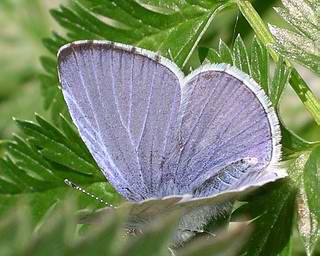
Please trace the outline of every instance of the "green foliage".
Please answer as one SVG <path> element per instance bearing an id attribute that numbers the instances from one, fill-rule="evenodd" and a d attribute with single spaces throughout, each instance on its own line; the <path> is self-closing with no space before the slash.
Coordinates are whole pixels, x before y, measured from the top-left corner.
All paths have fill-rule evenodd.
<path id="1" fill-rule="evenodd" d="M 295 195 L 295 190 L 286 182 L 268 185 L 260 191 L 247 199 L 248 203 L 237 209 L 234 215 L 241 215 L 250 216 L 250 219 L 254 219 L 250 224 L 254 226 L 254 230 L 247 243 L 243 248 L 243 255 L 278 255 L 287 244 L 291 236 L 294 213 Z"/>
<path id="2" fill-rule="evenodd" d="M 15 135 L 12 140 L 5 142 L 5 146 L 7 154 L 0 160 L 0 200 L 7 198 L 11 195 L 11 200 L 20 195 L 29 194 L 35 200 L 30 200 L 33 207 L 34 221 L 40 221 L 50 207 L 63 198 L 68 191 L 64 179 L 69 179 L 81 185 L 89 191 L 99 196 L 112 203 L 118 203 L 120 198 L 114 191 L 110 185 L 105 183 L 105 179 L 82 141 L 72 125 L 62 116 L 60 118 L 61 130 L 56 128 L 41 117 L 36 115 L 37 124 L 36 122 L 16 120 L 18 126 L 24 134 L 23 138 L 19 136 Z M 99 207 L 104 206 L 98 203 L 90 201 L 85 195 L 81 195 L 80 203 L 81 207 Z"/>
<path id="3" fill-rule="evenodd" d="M 123 232 L 123 225 L 127 218 L 127 211 L 110 212 L 103 221 L 100 221 L 99 225 L 89 227 L 81 232 L 77 232 L 77 221 L 75 217 L 76 203 L 69 197 L 62 206 L 56 208 L 44 221 L 37 231 L 33 231 L 30 225 L 32 221 L 29 213 L 29 209 L 23 201 L 0 218 L 0 255 L 97 255 L 120 256 L 132 255 L 147 256 L 151 255 L 158 256 L 172 255 L 169 250 L 169 238 L 173 233 L 181 213 L 177 212 L 164 216 L 155 216 L 152 224 L 148 226 L 144 234 L 137 236 L 128 235 Z M 212 255 L 226 248 L 229 256 L 236 255 L 247 233 L 247 228 L 243 225 L 239 225 L 228 232 L 221 233 L 218 240 L 213 236 L 206 237 L 206 239 L 200 239 L 195 243 L 191 244 L 188 250 L 182 249 L 175 250 L 175 255 Z M 233 241 L 230 247 L 229 238 Z"/>
<path id="4" fill-rule="evenodd" d="M 237 4 L 242 14 L 246 19 L 255 32 L 258 39 L 267 47 L 268 51 L 275 62 L 279 62 L 279 55 L 269 46 L 274 44 L 275 40 L 270 32 L 258 14 L 249 1 L 245 0 L 236 0 Z M 307 84 L 296 70 L 292 68 L 290 83 L 291 86 L 298 96 L 304 105 L 306 109 L 313 117 L 315 122 L 319 125 L 320 123 L 320 101 L 318 97 L 313 93 Z M 291 64 L 287 61 L 288 65 L 291 66 Z"/>
<path id="5" fill-rule="evenodd" d="M 70 121 L 58 82 L 56 67 L 56 58 L 51 55 L 40 58 L 45 71 L 39 76 L 46 110 L 50 108 L 53 124 L 36 114 L 36 122 L 15 120 L 22 133 L 7 141 L 0 141 L 5 153 L 0 160 L 0 213 L 11 207 L 22 197 L 27 197 L 30 208 L 19 208 L 0 220 L 0 254 L 42 255 L 75 254 L 86 255 L 90 254 L 123 255 L 166 255 L 170 237 L 181 213 L 174 213 L 158 219 L 140 236 L 125 239 L 120 235 L 128 213 L 119 212 L 108 215 L 100 225 L 93 225 L 81 235 L 77 231 L 75 212 L 80 209 L 96 209 L 104 206 L 77 192 L 78 204 L 73 207 L 60 208 L 61 203 L 70 191 L 64 183 L 66 177 L 108 202 L 116 205 L 122 200 L 106 181 Z M 257 81 L 269 96 L 277 111 L 282 93 L 288 81 L 316 122 L 320 123 L 320 103 L 287 59 L 295 60 L 319 74 L 319 51 L 318 47 L 319 29 L 315 24 L 319 17 L 317 1 L 299 1 L 300 5 L 293 5 L 294 1 L 285 1 L 285 6 L 276 10 L 293 26 L 294 32 L 273 27 L 272 31 L 278 42 L 277 43 L 249 2 L 244 0 L 232 1 L 215 1 L 209 0 L 187 1 L 130 0 L 126 1 L 79 0 L 51 12 L 53 16 L 67 32 L 64 37 L 56 33 L 44 40 L 44 44 L 51 54 L 55 55 L 60 46 L 70 41 L 81 39 L 104 39 L 135 45 L 159 52 L 173 60 L 182 68 L 186 69 L 186 65 L 216 13 L 235 2 L 257 35 L 248 48 L 239 35 L 231 48 L 221 40 L 217 49 L 199 48 L 199 55 L 201 62 L 229 63 L 249 74 Z M 240 233 L 244 226 L 230 233 L 219 235 L 217 239 L 197 240 L 174 252 L 179 255 L 238 255 L 240 247 L 244 255 L 292 255 L 292 229 L 295 219 L 307 254 L 312 255 L 320 236 L 319 187 L 320 153 L 318 141 L 311 143 L 303 140 L 282 125 L 282 142 L 284 150 L 285 167 L 289 171 L 290 179 L 264 187 L 255 193 L 243 199 L 244 204 L 233 213 L 233 218 L 244 215 L 251 218 L 252 232 L 247 242 L 246 235 Z M 275 70 L 271 76 L 269 53 L 275 62 Z M 41 228 L 34 232 L 32 228 L 42 222 Z M 10 6 L 9 1 L 4 1 L 4 6 Z M 72 206 L 74 202 L 66 201 Z"/>
<path id="6" fill-rule="evenodd" d="M 320 28 L 319 24 L 320 18 L 319 0 L 309 0 L 311 1 L 302 0 L 296 1 L 290 0 L 288 1 L 282 1 L 284 6 L 275 8 L 278 14 L 287 22 L 292 25 L 292 30 L 288 30 L 283 28 L 279 28 L 275 26 L 270 26 L 271 32 L 277 41 L 272 47 L 279 53 L 294 61 L 296 61 L 305 66 L 319 75 L 320 75 L 320 40 L 319 42 L 320 34 Z"/>
<path id="7" fill-rule="evenodd" d="M 297 203 L 297 208 L 298 228 L 304 244 L 307 255 L 312 255 L 314 250 L 317 243 L 320 239 L 320 200 L 318 191 L 320 186 L 319 172 L 320 168 L 320 147 L 318 146 L 313 149 L 313 150 L 300 155 L 297 159 L 297 162 L 294 175 L 294 180 L 299 188 L 298 192 Z"/>

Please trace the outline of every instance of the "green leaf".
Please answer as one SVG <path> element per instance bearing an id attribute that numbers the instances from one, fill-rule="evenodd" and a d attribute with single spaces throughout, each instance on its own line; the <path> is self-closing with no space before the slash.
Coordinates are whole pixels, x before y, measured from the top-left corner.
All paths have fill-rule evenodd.
<path id="1" fill-rule="evenodd" d="M 320 124 L 320 102 L 317 96 L 313 94 L 306 82 L 302 79 L 298 72 L 293 68 L 292 68 L 290 82 L 291 87 L 292 87 L 306 108 L 315 120 L 317 124 Z M 268 46 L 275 43 L 275 40 L 270 32 L 250 2 L 246 0 L 236 0 L 237 4 L 242 14 L 246 19 L 255 32 L 257 37 L 264 45 Z M 268 51 L 275 62 L 279 62 L 279 56 L 272 48 L 268 47 Z M 292 67 L 292 65 L 289 61 L 286 61 L 288 66 Z"/>
<path id="2" fill-rule="evenodd" d="M 50 165 L 48 161 L 61 165 L 78 172 L 88 175 L 100 174 L 100 171 L 89 153 L 81 150 L 83 142 L 77 141 L 80 144 L 74 143 L 74 137 L 68 138 L 62 132 L 39 116 L 36 117 L 38 124 L 31 122 L 17 120 L 18 125 L 27 136 L 28 142 L 32 145 L 35 152 L 30 152 L 39 158 L 48 166 Z M 39 157 L 39 152 L 43 156 Z M 79 138 L 79 135 L 75 136 Z"/>
<path id="3" fill-rule="evenodd" d="M 0 255 L 13 255 L 12 252 L 20 252 L 24 250 L 29 242 L 31 231 L 31 225 L 29 221 L 30 219 L 30 212 L 27 206 L 25 201 L 19 201 L 19 209 L 11 209 L 3 214 L 0 222 Z"/>
<path id="4" fill-rule="evenodd" d="M 268 95 L 269 92 L 269 60 L 269 55 L 267 50 L 265 46 L 262 44 L 260 42 L 255 36 L 254 38 L 251 47 L 251 69 L 252 73 L 251 74 L 253 78 L 264 90 Z"/>
<path id="5" fill-rule="evenodd" d="M 298 210 L 297 214 L 298 218 L 298 226 L 300 234 L 303 240 L 306 252 L 308 256 L 313 254 L 313 252 L 317 243 L 320 239 L 320 171 L 320 145 L 319 147 L 314 148 L 309 157 L 307 161 L 305 160 L 307 156 L 303 154 L 301 161 L 306 161 L 304 168 L 300 171 L 301 175 L 299 180 L 300 184 L 299 196 L 297 200 L 297 204 Z"/>
<path id="6" fill-rule="evenodd" d="M 199 47 L 198 50 L 198 54 L 200 63 L 202 64 L 204 62 L 208 55 L 209 51 L 209 49 L 205 47 Z"/>
<path id="7" fill-rule="evenodd" d="M 291 236 L 289 241 L 286 246 L 285 246 L 281 252 L 278 256 L 291 256 L 293 255 L 292 252 L 293 251 L 292 246 L 292 236 Z"/>
<path id="8" fill-rule="evenodd" d="M 308 150 L 302 151 L 292 163 L 288 169 L 291 179 L 298 191 L 296 201 L 297 209 L 297 224 L 300 235 L 302 238 L 307 255 L 311 256 L 320 237 L 320 217 L 319 206 L 320 202 L 319 197 L 319 179 L 320 147 L 313 143 L 313 147 L 309 147 Z"/>
<path id="9" fill-rule="evenodd" d="M 204 57 L 204 63 L 208 62 L 211 63 L 222 63 L 223 61 L 220 56 L 220 53 L 219 52 L 215 50 L 210 48 L 205 48 L 207 49 L 206 54 L 206 56 L 201 56 Z"/>
<path id="10" fill-rule="evenodd" d="M 66 115 L 67 114 L 67 110 L 62 94 L 61 90 L 59 88 L 59 84 L 56 72 L 55 70 L 54 73 L 47 74 L 43 74 L 39 75 L 39 77 L 41 84 L 41 89 L 44 100 L 44 106 L 45 110 L 51 109 L 51 116 L 54 122 L 57 123 L 58 121 L 59 116 L 61 113 Z M 45 69 L 50 70 L 50 67 L 44 67 Z"/>
<path id="11" fill-rule="evenodd" d="M 184 4 L 183 1 L 177 0 L 137 0 L 137 2 L 146 8 L 152 10 L 156 12 L 167 14 L 171 14 L 178 11 L 183 5 Z"/>
<path id="12" fill-rule="evenodd" d="M 285 86 L 288 82 L 290 75 L 291 69 L 285 65 L 285 64 L 282 58 L 281 57 L 279 61 L 277 64 L 275 72 L 270 89 L 270 99 L 274 107 L 277 108 L 280 98 Z"/>
<path id="13" fill-rule="evenodd" d="M 283 148 L 283 156 L 284 160 L 287 159 L 295 157 L 305 151 L 311 150 L 312 147 L 319 143 L 311 143 L 303 139 L 298 136 L 281 124 L 281 126 L 280 124 L 281 130 L 282 140 L 281 140 Z"/>
<path id="14" fill-rule="evenodd" d="M 235 66 L 247 74 L 251 75 L 251 70 L 249 60 L 249 56 L 248 56 L 246 47 L 241 37 L 238 35 L 235 41 L 233 49 L 234 63 L 233 62 L 234 66 Z"/>
<path id="15" fill-rule="evenodd" d="M 308 201 L 308 205 L 312 213 L 317 217 L 317 221 L 320 222 L 320 146 L 316 146 L 318 147 L 314 148 L 305 166 L 304 173 L 304 185 L 306 189 L 306 192 Z"/>
<path id="16" fill-rule="evenodd" d="M 318 0 L 302 0 L 298 2 L 296 1 L 291 0 L 282 2 L 284 6 L 276 8 L 275 9 L 280 16 L 290 24 L 292 25 L 292 30 L 280 28 L 274 26 L 270 26 L 270 30 L 277 41 L 272 47 L 280 54 L 287 57 L 292 60 L 296 61 L 310 69 L 319 75 L 320 75 L 320 40 L 319 42 L 320 34 L 320 28 L 319 24 L 320 14 L 319 4 Z"/>
<path id="17" fill-rule="evenodd" d="M 295 212 L 297 209 L 298 224 L 299 230 L 304 242 L 307 253 L 310 256 L 319 238 L 319 200 L 318 196 L 319 192 L 319 159 L 320 147 L 315 144 L 309 144 L 290 134 L 291 145 L 296 153 L 295 157 L 288 162 L 286 168 L 289 171 L 290 181 L 270 185 L 272 190 L 268 190 L 267 187 L 262 188 L 261 192 L 248 197 L 248 203 L 242 206 L 235 211 L 233 215 L 236 216 L 248 215 L 254 219 L 253 223 L 255 227 L 253 234 L 244 250 L 249 255 L 276 255 L 281 253 L 281 255 L 290 255 L 290 247 L 289 242 L 292 224 Z M 288 136 L 289 131 L 284 130 Z M 314 148 L 312 152 L 308 151 Z M 298 192 L 296 197 L 296 191 Z"/>
<path id="18" fill-rule="evenodd" d="M 112 255 L 116 254 L 115 251 L 115 245 L 119 243 L 119 236 L 122 230 L 121 229 L 123 225 L 124 219 L 125 216 L 118 214 L 110 214 L 107 219 L 98 225 L 94 226 L 95 227 L 90 227 L 89 231 L 85 237 L 83 236 L 71 246 L 70 255 L 77 255 L 81 256 L 92 255 L 100 255 L 103 251 L 105 255 Z"/>
<path id="19" fill-rule="evenodd" d="M 72 125 L 64 118 L 60 116 L 61 130 L 52 125 L 43 118 L 37 115 L 36 117 L 37 123 L 28 121 L 16 120 L 17 124 L 24 134 L 24 138 L 16 136 L 10 141 L 6 143 L 7 152 L 8 156 L 0 158 L 0 201 L 6 198 L 10 201 L 14 202 L 18 196 L 27 193 L 30 198 L 30 204 L 32 207 L 32 214 L 35 220 L 35 224 L 41 220 L 41 219 L 51 207 L 64 198 L 66 193 L 70 190 L 64 182 L 64 179 L 67 178 L 80 185 L 89 192 L 94 194 L 112 204 L 116 204 L 120 201 L 120 197 L 107 182 L 89 152 Z M 81 207 L 86 208 L 91 207 L 95 208 L 105 206 L 86 195 L 77 191 L 77 193 L 80 199 L 79 203 Z"/>
<path id="20" fill-rule="evenodd" d="M 253 227 L 253 232 L 249 238 L 248 243 L 243 248 L 243 255 L 258 256 L 266 255 L 271 256 L 279 254 L 287 244 L 290 238 L 294 216 L 295 196 L 295 190 L 288 182 L 284 181 L 269 185 L 263 188 L 260 192 L 249 197 L 249 201 L 244 205 L 237 209 L 234 215 L 242 215 L 246 216 L 249 215 L 253 220 L 250 225 Z"/>
<path id="21" fill-rule="evenodd" d="M 125 2 L 119 1 L 112 2 L 95 0 L 96 1 L 80 0 L 81 5 L 94 13 L 110 18 L 122 24 L 126 25 L 127 30 L 120 30 L 114 27 L 111 28 L 125 37 L 121 38 L 116 37 L 115 34 L 107 33 L 110 26 L 106 26 L 104 33 L 100 33 L 105 39 L 118 41 L 135 45 L 155 51 L 160 52 L 163 56 L 172 57 L 174 61 L 178 66 L 183 67 L 208 26 L 211 22 L 216 12 L 221 10 L 229 1 L 208 1 L 186 2 L 180 2 L 174 13 L 170 14 L 165 13 L 155 12 L 140 5 L 135 1 L 130 0 Z M 148 1 L 149 6 L 159 7 L 158 1 Z M 78 8 L 73 9 L 77 12 Z M 92 23 L 97 22 L 92 20 Z M 171 53 L 168 52 L 169 48 Z"/>
<path id="22" fill-rule="evenodd" d="M 44 223 L 42 223 L 38 232 L 34 233 L 30 242 L 24 253 L 30 255 L 40 256 L 45 254 L 48 255 L 65 255 L 70 244 L 73 240 L 73 236 L 75 235 L 76 227 L 76 222 L 73 215 L 76 207 L 74 201 L 70 199 L 66 200 L 63 207 L 58 208 L 45 219 Z"/>
<path id="23" fill-rule="evenodd" d="M 233 65 L 233 56 L 231 51 L 227 45 L 221 40 L 219 42 L 219 54 L 221 62 Z"/>
<path id="24" fill-rule="evenodd" d="M 46 216 L 41 225 L 34 233 L 31 228 L 32 219 L 26 203 L 20 203 L 4 215 L 0 215 L 0 252 L 4 255 L 105 255 L 113 256 L 132 255 L 170 255 L 169 242 L 177 224 L 179 217 L 181 216 L 179 211 L 166 215 L 154 215 L 152 224 L 147 226 L 144 233 L 138 233 L 134 235 L 125 234 L 123 228 L 124 224 L 127 220 L 127 211 L 123 210 L 118 210 L 110 211 L 107 216 L 96 225 L 88 226 L 79 232 L 80 225 L 77 225 L 76 212 L 77 206 L 73 197 L 69 197 L 61 204 L 53 210 Z M 194 240 L 187 250 L 177 250 L 177 255 L 216 255 L 221 253 L 223 248 L 227 248 L 228 255 L 234 255 L 239 249 L 242 243 L 246 238 L 248 233 L 244 223 L 231 230 L 223 233 L 217 237 L 211 236 L 207 238 Z M 230 247 L 230 239 L 232 239 Z"/>

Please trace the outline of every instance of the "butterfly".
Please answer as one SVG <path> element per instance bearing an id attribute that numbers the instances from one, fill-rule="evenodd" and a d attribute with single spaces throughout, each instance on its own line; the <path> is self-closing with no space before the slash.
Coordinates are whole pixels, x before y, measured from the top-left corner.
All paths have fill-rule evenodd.
<path id="1" fill-rule="evenodd" d="M 230 211 L 230 204 L 222 202 L 243 191 L 285 177 L 287 173 L 277 166 L 281 158 L 280 132 L 278 120 L 269 100 L 259 85 L 247 75 L 236 68 L 225 64 L 211 64 L 203 65 L 186 76 L 182 72 L 173 62 L 153 52 L 132 46 L 106 41 L 77 41 L 61 47 L 58 54 L 58 72 L 63 94 L 72 118 L 84 142 L 106 178 L 121 195 L 134 205 L 135 219 L 147 219 L 160 209 L 169 208 L 181 205 L 190 209 L 180 224 L 180 230 L 189 231 L 200 229 L 213 217 L 222 212 Z"/>

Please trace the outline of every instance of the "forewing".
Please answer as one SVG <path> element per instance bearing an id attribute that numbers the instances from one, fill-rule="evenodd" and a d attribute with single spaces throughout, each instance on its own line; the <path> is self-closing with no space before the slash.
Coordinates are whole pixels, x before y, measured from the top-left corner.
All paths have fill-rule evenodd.
<path id="1" fill-rule="evenodd" d="M 141 200 L 153 196 L 154 186 L 161 177 L 161 172 L 168 148 L 171 148 L 174 142 L 173 133 L 177 125 L 177 116 L 181 98 L 179 78 L 180 74 L 178 69 L 173 64 L 163 65 L 163 59 L 150 52 L 119 44 L 98 41 L 94 42 L 81 41 L 73 43 L 62 48 L 59 53 L 59 74 L 64 96 L 71 115 L 84 141 L 106 177 L 120 193 L 130 200 Z"/>
<path id="2" fill-rule="evenodd" d="M 255 163 L 246 168 L 238 164 L 232 171 L 234 178 L 229 177 L 228 182 L 232 185 L 239 182 L 247 172 L 259 172 L 271 164 L 277 162 L 279 157 L 279 134 L 276 116 L 261 88 L 246 75 L 238 70 L 226 65 L 214 66 L 210 65 L 198 70 L 186 78 L 182 91 L 182 102 L 181 113 L 182 121 L 179 133 L 179 148 L 173 157 L 179 160 L 175 172 L 175 179 L 179 181 L 181 191 L 192 191 L 200 186 L 209 179 L 216 176 L 225 167 L 248 158 L 255 159 Z M 234 186 L 223 186 L 223 182 L 215 193 L 229 189 Z"/>

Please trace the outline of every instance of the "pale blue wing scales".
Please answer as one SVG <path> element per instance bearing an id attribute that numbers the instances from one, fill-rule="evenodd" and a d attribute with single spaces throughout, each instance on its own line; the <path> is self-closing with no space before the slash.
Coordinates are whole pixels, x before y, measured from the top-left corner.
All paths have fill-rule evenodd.
<path id="1" fill-rule="evenodd" d="M 186 83 L 182 89 L 182 105 L 181 112 L 182 120 L 179 137 L 180 150 L 175 152 L 175 158 L 179 159 L 175 172 L 175 179 L 179 181 L 179 191 L 185 191 L 192 190 L 198 187 L 210 177 L 215 175 L 220 170 L 234 162 L 248 157 L 257 159 L 257 163 L 254 168 L 258 172 L 268 166 L 272 160 L 274 148 L 273 137 L 278 135 L 272 134 L 272 125 L 276 126 L 278 123 L 272 123 L 268 113 L 269 107 L 263 106 L 262 101 L 267 101 L 256 85 L 255 92 L 242 81 L 233 75 L 228 73 L 223 70 L 205 70 L 196 74 L 186 78 Z M 222 191 L 227 188 L 221 188 Z"/>
<path id="2" fill-rule="evenodd" d="M 101 43 L 79 42 L 63 48 L 59 55 L 59 73 L 64 95 L 72 117 L 77 126 L 82 137 L 90 151 L 107 178 L 115 187 L 121 193 L 127 198 L 133 200 L 140 200 L 152 196 L 154 183 L 157 183 L 161 176 L 163 161 L 166 157 L 167 148 L 172 147 L 174 142 L 173 131 L 177 125 L 177 117 L 180 101 L 180 88 L 179 81 L 174 72 L 153 58 L 134 52 L 134 48 L 129 49 L 125 46 L 108 43 Z"/>
<path id="3" fill-rule="evenodd" d="M 142 132 L 137 144 L 137 149 L 139 158 L 143 163 L 145 177 L 150 187 L 150 196 L 159 196 L 158 191 L 158 187 L 162 174 L 171 171 L 164 168 L 164 163 L 167 159 L 168 149 L 174 146 L 175 141 L 173 135 L 177 125 L 177 118 L 180 102 L 180 88 L 176 86 L 178 81 L 172 80 L 172 74 L 166 70 L 162 72 L 155 72 L 153 79 L 153 87 L 150 93 L 150 102 L 147 107 L 146 110 L 145 120 L 143 120 Z M 137 98 L 140 98 L 139 91 L 136 91 Z M 133 113 L 131 121 L 136 120 Z"/>
<path id="4" fill-rule="evenodd" d="M 111 78 L 114 84 L 117 106 L 123 123 L 126 127 L 132 144 L 135 148 L 140 166 L 142 178 L 147 187 L 147 197 L 158 196 L 155 186 L 159 181 L 164 171 L 162 167 L 166 157 L 167 148 L 174 146 L 174 131 L 177 125 L 177 116 L 181 99 L 179 82 L 177 77 L 171 70 L 164 66 L 159 62 L 142 55 L 115 49 L 112 53 L 113 59 L 112 71 L 113 77 Z"/>
<path id="5" fill-rule="evenodd" d="M 71 114 L 83 138 L 97 162 L 107 177 L 119 191 L 125 194 L 130 194 L 125 191 L 128 188 L 138 196 L 142 194 L 141 188 L 136 188 L 130 187 L 126 177 L 118 170 L 127 168 L 127 166 L 137 166 L 137 161 L 132 160 L 132 147 L 123 148 L 123 144 L 119 141 L 126 138 L 126 134 L 119 123 L 119 116 L 114 105 L 114 100 L 112 96 L 112 87 L 102 86 L 102 81 L 106 81 L 106 76 L 103 72 L 102 67 L 97 65 L 97 62 L 102 61 L 98 53 L 94 53 L 90 47 L 76 45 L 68 48 L 60 54 L 60 64 L 59 68 L 60 78 L 64 94 Z M 111 150 L 107 149 L 106 144 L 110 148 L 115 147 L 116 143 L 120 146 L 115 150 Z M 105 108 L 105 101 L 108 101 L 108 109 Z M 103 92 L 106 96 L 102 99 Z M 90 140 L 93 135 L 94 141 Z M 133 162 L 128 163 L 129 159 Z M 113 158 L 118 157 L 118 159 Z"/>

